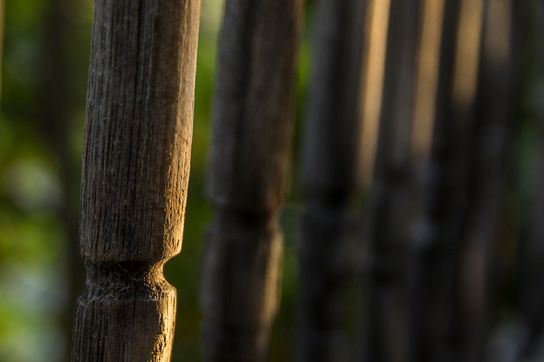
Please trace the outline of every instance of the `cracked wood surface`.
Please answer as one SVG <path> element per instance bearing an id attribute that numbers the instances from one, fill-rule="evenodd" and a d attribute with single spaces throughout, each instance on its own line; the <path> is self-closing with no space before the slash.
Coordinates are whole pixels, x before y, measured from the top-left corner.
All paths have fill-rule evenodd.
<path id="1" fill-rule="evenodd" d="M 176 302 L 176 290 L 166 282 L 162 274 L 162 264 L 180 251 L 190 163 L 197 41 L 200 7 L 200 0 L 145 0 L 131 1 L 97 0 L 95 4 L 87 107 L 81 200 L 80 249 L 87 268 L 86 290 L 77 302 L 72 355 L 72 361 L 166 361 L 170 359 L 174 329 Z"/>

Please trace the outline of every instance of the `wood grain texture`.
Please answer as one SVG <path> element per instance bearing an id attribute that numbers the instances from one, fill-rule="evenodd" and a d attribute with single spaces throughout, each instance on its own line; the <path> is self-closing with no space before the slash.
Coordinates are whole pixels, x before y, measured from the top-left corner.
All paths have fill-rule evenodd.
<path id="1" fill-rule="evenodd" d="M 227 0 L 219 42 L 218 74 L 213 115 L 212 144 L 209 162 L 208 193 L 217 213 L 207 236 L 201 292 L 201 303 L 204 316 L 203 327 L 204 361 L 263 361 L 266 355 L 267 341 L 277 304 L 281 248 L 281 237 L 277 217 L 285 196 L 290 156 L 292 125 L 294 110 L 295 65 L 299 38 L 303 2 L 299 0 Z"/>
<path id="2" fill-rule="evenodd" d="M 361 153 L 362 135 L 362 93 L 364 73 L 364 49 L 367 42 L 366 22 L 370 2 L 355 0 L 340 1 L 334 0 L 321 0 L 316 2 L 313 42 L 313 59 L 308 109 L 304 129 L 301 164 L 305 201 L 305 207 L 301 228 L 301 244 L 299 252 L 300 296 L 299 342 L 297 355 L 300 361 L 337 361 L 352 360 L 347 330 L 348 293 L 354 280 L 358 252 L 356 243 L 357 217 L 352 207 L 362 191 Z"/>
<path id="3" fill-rule="evenodd" d="M 96 0 L 94 16 L 81 196 L 81 223 L 80 230 L 81 252 L 87 268 L 87 292 L 77 301 L 72 361 L 169 361 L 174 330 L 176 290 L 162 277 L 162 265 L 180 251 L 188 181 L 191 143 L 197 42 L 200 6 L 199 0 L 130 1 Z"/>

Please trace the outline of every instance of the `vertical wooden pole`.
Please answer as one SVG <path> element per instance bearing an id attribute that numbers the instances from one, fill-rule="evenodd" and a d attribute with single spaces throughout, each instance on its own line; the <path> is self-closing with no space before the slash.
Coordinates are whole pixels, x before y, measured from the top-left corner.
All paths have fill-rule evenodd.
<path id="1" fill-rule="evenodd" d="M 411 361 L 454 361 L 463 360 L 456 334 L 457 320 L 456 305 L 459 300 L 458 267 L 459 256 L 463 245 L 464 230 L 468 207 L 471 157 L 471 147 L 474 143 L 474 107 L 477 81 L 483 18 L 485 0 L 446 0 L 444 4 L 444 17 L 439 46 L 436 101 L 428 122 L 416 115 L 413 132 L 423 132 L 418 123 L 424 121 L 429 126 L 422 129 L 429 132 L 423 138 L 414 133 L 412 149 L 418 163 L 415 193 L 419 195 L 421 212 L 412 225 L 413 234 L 411 238 L 413 267 L 412 292 Z"/>
<path id="2" fill-rule="evenodd" d="M 369 13 L 370 2 L 358 0 L 320 0 L 316 2 L 315 25 L 313 40 L 313 66 L 307 119 L 305 124 L 302 154 L 302 180 L 306 202 L 302 225 L 301 245 L 299 254 L 300 266 L 300 329 L 299 360 L 304 361 L 343 361 L 349 358 L 346 328 L 347 324 L 347 306 L 346 299 L 349 283 L 353 282 L 355 255 L 359 254 L 354 243 L 356 219 L 351 207 L 362 188 L 361 164 L 362 112 L 363 65 L 364 61 L 363 48 L 367 41 L 365 24 Z"/>
<path id="3" fill-rule="evenodd" d="M 412 204 L 408 202 L 411 164 L 410 152 L 411 134 L 416 104 L 416 96 L 419 95 L 417 78 L 422 76 L 418 70 L 418 56 L 427 50 L 422 48 L 422 32 L 437 31 L 429 28 L 432 20 L 440 21 L 441 14 L 428 9 L 424 0 L 391 0 L 390 19 L 389 23 L 382 104 L 379 116 L 380 122 L 373 183 L 370 198 L 367 231 L 371 261 L 368 290 L 368 299 L 366 313 L 364 361 L 389 362 L 407 361 L 409 344 L 408 331 L 407 284 L 407 225 L 413 211 Z M 433 65 L 427 61 L 421 66 L 432 72 Z M 426 47 L 432 46 L 426 38 Z M 439 3 L 435 0 L 434 7 Z"/>
<path id="4" fill-rule="evenodd" d="M 72 361 L 166 361 L 170 359 L 174 328 L 177 291 L 163 278 L 162 267 L 165 262 L 180 251 L 189 171 L 194 95 L 197 39 L 200 5 L 199 0 L 145 0 L 133 1 L 97 0 L 95 4 L 85 140 L 83 174 L 81 193 L 81 252 L 87 268 L 87 285 L 85 294 L 77 301 Z"/>
<path id="5" fill-rule="evenodd" d="M 502 237 L 507 188 L 508 183 L 507 179 L 511 171 L 513 152 L 513 136 L 517 120 L 515 118 L 517 94 L 513 92 L 517 83 L 516 64 L 519 53 L 515 48 L 515 41 L 517 37 L 515 24 L 518 13 L 518 2 L 511 0 L 489 0 L 485 9 L 478 77 L 478 82 L 473 112 L 474 120 L 472 128 L 473 142 L 470 146 L 469 173 L 468 203 L 459 248 L 458 273 L 458 289 L 459 297 L 457 301 L 456 338 L 461 360 L 469 362 L 485 361 L 485 348 L 488 317 L 489 261 L 494 244 Z"/>
<path id="6" fill-rule="evenodd" d="M 278 220 L 278 213 L 285 197 L 294 110 L 295 67 L 303 7 L 302 0 L 227 0 L 220 38 L 217 81 L 214 106 L 211 155 L 209 160 L 208 193 L 215 210 L 215 218 L 207 236 L 201 294 L 202 309 L 204 314 L 203 329 L 204 361 L 263 361 L 266 354 L 268 336 L 276 309 L 282 244 Z"/>
<path id="7" fill-rule="evenodd" d="M 433 130 L 436 126 L 436 110 L 444 103 L 443 99 L 449 95 L 448 91 L 451 86 L 451 79 L 439 75 L 451 73 L 456 24 L 458 17 L 455 1 L 446 1 L 442 10 L 442 19 L 439 28 L 434 30 L 440 35 L 438 41 L 432 45 L 432 55 L 438 61 L 431 74 L 437 84 L 430 94 L 433 98 L 426 102 L 417 96 L 411 149 L 414 165 L 414 198 L 419 215 L 411 227 L 415 235 L 410 235 L 410 254 L 414 255 L 411 265 L 410 298 L 411 305 L 410 338 L 410 361 L 449 361 L 444 354 L 446 347 L 448 326 L 450 287 L 449 273 L 451 269 L 448 263 L 449 250 L 444 251 L 446 245 L 435 237 L 431 217 L 427 213 L 430 186 L 434 180 L 429 180 L 431 171 L 428 165 L 431 151 Z M 424 87 L 426 80 L 418 79 Z M 419 111 L 426 108 L 427 112 Z M 422 102 L 421 109 L 418 102 Z"/>

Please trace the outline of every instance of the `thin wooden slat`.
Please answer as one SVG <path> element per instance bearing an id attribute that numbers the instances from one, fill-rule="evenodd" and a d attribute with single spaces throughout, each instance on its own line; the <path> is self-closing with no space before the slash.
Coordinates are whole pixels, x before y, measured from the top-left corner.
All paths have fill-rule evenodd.
<path id="1" fill-rule="evenodd" d="M 209 162 L 208 193 L 215 210 L 215 217 L 207 236 L 201 291 L 201 302 L 203 313 L 203 352 L 205 361 L 263 361 L 266 355 L 268 336 L 277 307 L 279 274 L 282 245 L 278 217 L 279 210 L 285 198 L 294 110 L 295 65 L 301 25 L 303 2 L 299 0 L 226 0 L 219 45 L 218 72 L 213 115 L 212 146 Z"/>
<path id="2" fill-rule="evenodd" d="M 133 1 L 97 0 L 95 3 L 85 136 L 83 175 L 81 194 L 81 252 L 87 268 L 86 291 L 76 304 L 72 361 L 166 361 L 170 359 L 174 329 L 176 302 L 176 291 L 162 276 L 163 263 L 180 251 L 189 172 L 194 96 L 197 39 L 200 8 L 199 0 L 145 0 Z"/>

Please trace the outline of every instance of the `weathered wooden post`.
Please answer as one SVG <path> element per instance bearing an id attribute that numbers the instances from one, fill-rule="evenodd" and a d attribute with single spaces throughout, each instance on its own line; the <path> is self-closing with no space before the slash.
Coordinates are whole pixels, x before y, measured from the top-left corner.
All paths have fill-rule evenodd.
<path id="1" fill-rule="evenodd" d="M 354 242 L 357 218 L 352 207 L 362 188 L 361 166 L 362 102 L 362 90 L 364 82 L 363 58 L 366 30 L 365 25 L 371 2 L 356 0 L 321 0 L 316 2 L 315 25 L 313 40 L 313 66 L 307 118 L 304 129 L 302 156 L 302 180 L 306 202 L 302 223 L 301 244 L 299 253 L 300 275 L 300 336 L 298 354 L 300 361 L 342 361 L 348 358 L 347 323 L 347 298 L 348 287 L 353 280 L 358 245 Z"/>
<path id="2" fill-rule="evenodd" d="M 303 4 L 302 0 L 227 0 L 220 38 L 218 71 L 213 118 L 212 148 L 209 163 L 208 192 L 215 209 L 215 218 L 207 236 L 201 294 L 201 302 L 204 315 L 203 328 L 204 361 L 261 361 L 265 358 L 268 335 L 276 309 L 282 244 L 278 221 L 278 213 L 284 199 L 290 155 L 291 132 L 294 108 L 295 65 Z"/>
<path id="3" fill-rule="evenodd" d="M 148 0 L 134 1 L 96 0 L 95 5 L 90 72 L 81 200 L 81 252 L 87 268 L 87 284 L 85 294 L 77 301 L 72 356 L 72 361 L 166 361 L 170 359 L 175 320 L 176 290 L 165 281 L 162 272 L 163 263 L 180 251 L 189 172 L 197 41 L 200 7 L 200 0 Z"/>

